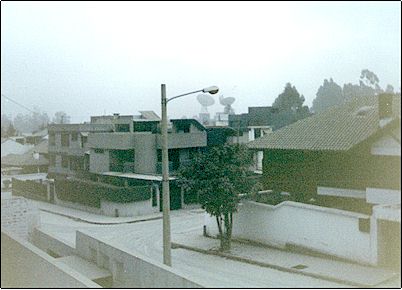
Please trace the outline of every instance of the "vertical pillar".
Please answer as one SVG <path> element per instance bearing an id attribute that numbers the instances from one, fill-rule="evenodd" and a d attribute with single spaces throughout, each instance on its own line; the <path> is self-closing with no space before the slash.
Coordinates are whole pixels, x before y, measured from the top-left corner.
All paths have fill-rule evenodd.
<path id="1" fill-rule="evenodd" d="M 168 147 L 167 117 L 167 107 L 166 88 L 165 84 L 161 84 L 161 96 L 162 118 L 161 130 L 162 136 L 162 183 L 163 205 L 163 261 L 165 265 L 171 266 L 171 246 L 170 223 L 170 203 L 169 180 Z"/>

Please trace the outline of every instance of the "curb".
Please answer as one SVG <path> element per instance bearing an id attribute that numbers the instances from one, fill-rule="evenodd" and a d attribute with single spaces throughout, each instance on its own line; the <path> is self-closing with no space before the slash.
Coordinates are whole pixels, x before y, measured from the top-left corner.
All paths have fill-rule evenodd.
<path id="1" fill-rule="evenodd" d="M 247 258 L 245 258 L 214 250 L 206 250 L 173 242 L 171 243 L 172 249 L 180 248 L 197 252 L 204 254 L 219 256 L 233 260 L 242 262 L 263 267 L 270 268 L 281 271 L 296 274 L 298 274 L 310 277 L 328 281 L 357 287 L 362 288 L 369 288 L 374 287 L 379 284 L 372 285 L 364 284 L 356 282 L 345 280 L 340 279 L 320 274 L 316 274 L 302 271 L 302 270 L 295 269 L 257 261 Z M 381 284 L 394 278 L 396 276 L 392 276 L 392 277 L 388 279 L 381 282 Z"/>
<path id="2" fill-rule="evenodd" d="M 158 217 L 147 218 L 130 221 L 124 222 L 114 222 L 110 223 L 104 222 L 96 222 L 90 221 L 80 218 L 64 214 L 50 210 L 39 208 L 40 211 L 42 211 L 58 215 L 72 219 L 76 221 L 84 222 L 86 223 L 98 225 L 114 225 L 125 224 L 141 222 L 154 220 L 161 219 L 162 219 L 162 216 Z"/>

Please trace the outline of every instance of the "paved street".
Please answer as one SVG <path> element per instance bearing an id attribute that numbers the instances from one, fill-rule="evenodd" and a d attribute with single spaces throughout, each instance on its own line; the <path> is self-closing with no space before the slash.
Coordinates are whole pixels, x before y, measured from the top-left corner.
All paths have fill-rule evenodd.
<path id="1" fill-rule="evenodd" d="M 206 255 L 181 249 L 172 249 L 173 267 L 178 269 L 192 276 L 194 280 L 208 287 L 227 287 L 231 288 L 244 287 L 305 287 L 332 288 L 347 287 L 346 285 L 334 283 L 304 276 L 248 264 L 214 256 Z M 71 245 L 75 245 L 75 230 L 81 230 L 103 239 L 117 247 L 130 248 L 157 261 L 162 262 L 162 220 L 156 220 L 129 224 L 107 225 L 97 225 L 80 222 L 61 216 L 46 212 L 41 212 L 42 228 L 50 232 L 61 240 Z M 172 212 L 172 240 L 177 234 L 194 231 L 202 234 L 202 228 L 204 216 L 199 210 L 187 211 L 181 210 Z"/>

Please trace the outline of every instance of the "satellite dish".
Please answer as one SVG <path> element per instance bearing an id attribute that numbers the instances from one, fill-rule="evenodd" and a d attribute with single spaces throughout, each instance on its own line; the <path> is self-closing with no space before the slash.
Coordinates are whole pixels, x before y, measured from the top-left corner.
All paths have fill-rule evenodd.
<path id="1" fill-rule="evenodd" d="M 227 97 L 225 98 L 221 95 L 219 99 L 221 104 L 225 107 L 224 109 L 224 113 L 229 114 L 234 114 L 234 111 L 232 107 L 230 106 L 235 102 L 235 98 L 231 97 Z"/>
<path id="2" fill-rule="evenodd" d="M 202 105 L 202 113 L 207 113 L 208 111 L 207 107 L 212 105 L 216 102 L 215 101 L 210 95 L 206 94 L 199 94 L 197 97 L 198 102 Z"/>

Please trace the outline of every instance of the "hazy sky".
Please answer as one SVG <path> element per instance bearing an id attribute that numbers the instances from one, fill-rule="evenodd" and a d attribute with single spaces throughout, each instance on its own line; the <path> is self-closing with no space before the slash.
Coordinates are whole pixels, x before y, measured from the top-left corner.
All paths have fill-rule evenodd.
<path id="1" fill-rule="evenodd" d="M 60 109 L 72 116 L 73 123 L 88 120 L 90 115 L 110 114 L 116 112 L 123 114 L 137 114 L 139 110 L 153 110 L 160 115 L 160 83 L 166 83 L 168 97 L 212 85 L 219 85 L 221 95 L 235 97 L 234 110 L 238 113 L 246 112 L 248 106 L 270 105 L 289 81 L 306 97 L 306 104 L 310 106 L 323 79 L 331 77 L 341 86 L 347 82 L 358 83 L 361 70 L 366 68 L 378 74 L 382 88 L 391 83 L 399 92 L 401 79 L 401 6 L 399 2 L 329 2 L 325 3 L 223 2 L 187 2 L 183 3 L 147 2 L 90 2 L 32 2 L 1 2 L 1 93 L 31 108 L 36 107 L 52 116 Z M 168 115 L 172 117 L 194 116 L 201 110 L 195 95 L 169 103 Z M 14 115 L 25 110 L 1 97 L 1 112 Z M 213 114 L 224 109 L 218 100 L 209 110 Z"/>

